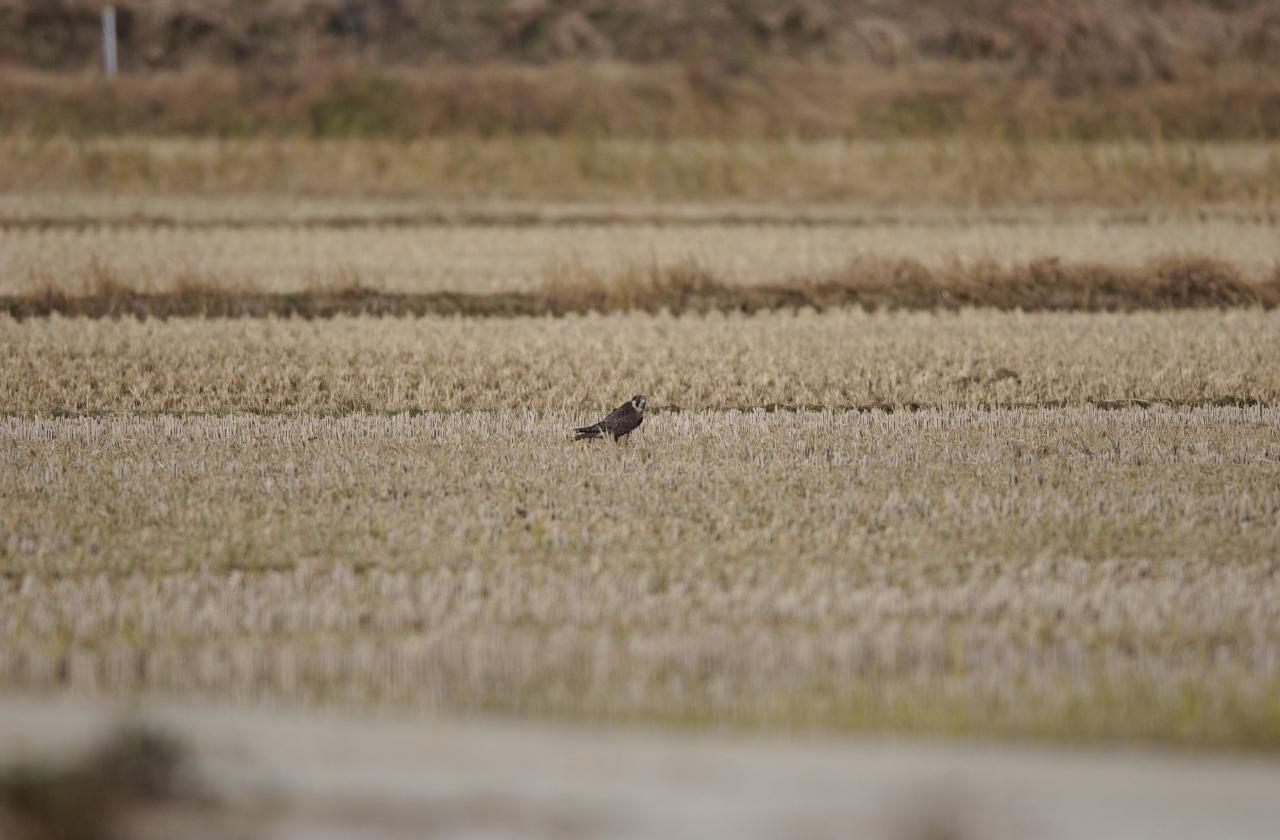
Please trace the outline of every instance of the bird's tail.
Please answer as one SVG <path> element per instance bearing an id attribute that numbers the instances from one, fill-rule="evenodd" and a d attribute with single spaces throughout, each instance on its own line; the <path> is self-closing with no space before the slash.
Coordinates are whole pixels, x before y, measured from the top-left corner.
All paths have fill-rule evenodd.
<path id="1" fill-rule="evenodd" d="M 602 428 L 598 425 L 594 425 L 575 429 L 574 441 L 589 439 L 596 439 L 602 437 L 604 433 Z"/>

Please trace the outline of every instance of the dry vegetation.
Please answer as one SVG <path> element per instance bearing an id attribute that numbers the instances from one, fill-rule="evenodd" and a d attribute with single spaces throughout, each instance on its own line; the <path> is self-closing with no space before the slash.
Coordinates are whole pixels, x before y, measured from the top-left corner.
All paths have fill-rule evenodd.
<path id="1" fill-rule="evenodd" d="M 1254 140 L 1273 137 L 1280 128 L 1280 86 L 1273 69 L 1252 67 L 1220 68 L 1174 82 L 1095 86 L 1077 77 L 1066 81 L 1078 89 L 1060 93 L 1049 79 L 1013 75 L 1007 68 L 954 66 L 883 70 L 857 65 L 772 63 L 743 72 L 703 62 L 640 67 L 612 62 L 575 63 L 536 68 L 498 64 L 405 70 L 357 70 L 328 60 L 303 67 L 146 73 L 105 86 L 92 74 L 63 75 L 4 70 L 0 77 L 7 94 L 0 102 L 0 130 L 44 136 L 118 136 L 142 133 L 163 136 L 374 138 L 549 136 L 560 138 L 793 138 L 856 137 L 864 139 L 926 138 L 955 135 L 994 139 L 1117 140 Z"/>
<path id="2" fill-rule="evenodd" d="M 1163 0 L 1006 2 L 777 0 L 670 0 L 625 4 L 583 0 L 481 3 L 416 0 L 397 2 L 119 2 L 123 77 L 107 89 L 91 72 L 67 73 L 97 62 L 98 4 L 84 0 L 6 0 L 0 4 L 0 61 L 5 62 L 0 128 L 48 133 L 282 134 L 320 136 L 417 136 L 447 134 L 594 136 L 931 137 L 946 133 L 1072 138 L 1253 138 L 1273 136 L 1280 125 L 1280 15 L 1267 0 L 1220 3 Z"/>
<path id="3" fill-rule="evenodd" d="M 780 282 L 745 285 L 724 280 L 696 263 L 631 268 L 610 276 L 572 266 L 551 272 L 542 288 L 534 292 L 385 292 L 360 284 L 358 275 L 348 269 L 296 292 L 271 293 L 249 286 L 238 287 L 193 273 L 180 273 L 161 291 L 138 290 L 93 261 L 85 277 L 46 283 L 17 296 L 0 296 L 0 311 L 20 319 L 57 314 L 90 317 L 282 317 L 330 318 L 342 315 L 404 316 L 408 315 L 535 316 L 642 311 L 674 314 L 812 309 L 820 312 L 835 308 L 949 310 L 978 306 L 1000 310 L 1105 312 L 1148 310 L 1250 307 L 1271 309 L 1280 304 L 1280 268 L 1264 282 L 1250 281 L 1231 265 L 1202 258 L 1166 259 L 1133 269 L 1106 265 L 1066 264 L 1055 258 L 1006 267 L 991 263 L 953 264 L 934 270 L 914 260 L 859 259 L 827 274 L 792 277 Z"/>
<path id="4" fill-rule="evenodd" d="M 132 137 L 83 140 L 7 134 L 0 137 L 0 191 L 118 191 L 163 194 L 267 194 L 314 197 L 335 195 L 483 199 L 662 201 L 754 200 L 777 203 L 854 202 L 972 207 L 1044 204 L 1195 210 L 1214 204 L 1272 213 L 1280 189 L 1280 154 L 1273 142 L 1223 143 L 1068 143 L 953 137 L 930 141 L 878 142 L 837 139 L 807 141 L 740 139 L 604 139 L 521 136 L 486 139 L 451 137 L 407 141 L 268 139 L 235 140 Z"/>
<path id="5" fill-rule="evenodd" d="M 846 280 L 888 295 L 944 280 L 953 295 L 1029 273 L 1048 294 L 1116 292 L 1165 308 L 1209 289 L 1230 309 L 1128 313 L 866 312 L 851 308 L 695 316 L 641 313 L 534 318 L 96 319 L 0 316 L 0 688 L 107 696 L 164 694 L 629 720 L 1080 739 L 1131 739 L 1198 745 L 1280 749 L 1279 591 L 1280 505 L 1280 313 L 1254 294 L 1265 280 L 1208 259 L 1126 263 L 1123 253 L 1162 253 L 1154 230 L 1145 246 L 1114 236 L 1115 265 L 1085 270 L 1080 263 L 999 261 L 980 279 L 973 261 L 853 262 Z M 52 255 L 50 300 L 88 282 L 90 291 L 130 300 L 122 268 L 150 235 L 156 287 L 195 297 L 234 286 L 182 287 L 172 248 L 150 229 L 51 224 L 14 224 L 2 234 L 35 271 L 41 242 L 101 240 L 115 264 Z M 600 308 L 645 306 L 639 296 L 710 288 L 762 293 L 749 275 L 611 274 L 585 259 L 545 278 L 537 293 Z M 598 225 L 413 228 L 461 266 L 496 233 L 552 244 L 585 232 L 603 257 L 630 231 L 687 243 L 691 225 L 669 229 L 649 222 L 606 232 Z M 391 229 L 272 224 L 176 225 L 167 234 L 223 240 L 232 251 L 259 237 L 376 251 L 379 242 L 412 242 Z M 656 409 L 627 445 L 571 445 L 568 430 L 639 389 Z M 697 226 L 745 250 L 749 232 L 772 234 L 760 253 L 863 231 L 859 224 L 764 226 Z M 1185 238 L 1233 229 L 1257 260 L 1270 246 L 1249 229 L 1273 222 L 1157 221 Z M 885 233 L 888 248 L 939 231 L 935 253 L 967 247 L 979 234 L 943 222 Z M 1085 247 L 1092 221 L 1044 240 Z M 512 256 L 478 257 L 478 276 L 498 276 Z M 289 252 L 279 245 L 258 257 L 268 267 Z"/>
<path id="6" fill-rule="evenodd" d="M 1025 274 L 1029 262 L 1054 257 L 1069 265 L 1089 264 L 1115 276 L 1154 277 L 1161 263 L 1210 259 L 1223 263 L 1218 273 L 1256 282 L 1268 277 L 1280 262 L 1280 226 L 1266 215 L 1124 215 L 1114 211 L 1006 215 L 916 210 L 875 214 L 871 210 L 802 208 L 787 217 L 778 208 L 694 206 L 645 211 L 624 204 L 567 206 L 536 211 L 530 207 L 412 206 L 374 202 L 346 210 L 326 204 L 289 211 L 269 201 L 220 200 L 201 203 L 134 199 L 116 208 L 65 198 L 13 196 L 0 207 L 0 295 L 87 295 L 105 284 L 136 292 L 167 292 L 196 282 L 214 292 L 292 293 L 354 286 L 391 293 L 548 293 L 548 285 L 618 285 L 628 278 L 691 264 L 722 285 L 763 285 L 799 281 L 856 285 L 851 278 L 879 269 L 887 282 L 895 275 L 894 265 L 908 259 L 937 277 L 936 285 L 962 285 L 961 278 L 993 274 Z"/>
<path id="7" fill-rule="evenodd" d="M 636 229 L 655 228 L 674 234 L 680 229 L 715 231 L 721 228 L 759 227 L 803 235 L 807 229 L 838 228 L 852 235 L 862 228 L 904 232 L 920 226 L 941 235 L 965 237 L 964 228 L 975 228 L 976 245 L 993 246 L 999 231 L 1019 227 L 1034 241 L 1070 242 L 1089 231 L 1110 260 L 1134 258 L 1112 234 L 1122 230 L 1144 255 L 1148 229 L 1179 241 L 1188 240 L 1196 250 L 1211 249 L 1218 238 L 1253 254 L 1261 240 L 1249 231 L 1276 227 L 1280 214 L 1264 205 L 1252 207 L 1230 202 L 1174 206 L 1108 206 L 1103 202 L 1062 205 L 1020 204 L 991 206 L 926 202 L 843 202 L 741 201 L 687 202 L 628 199 L 617 201 L 570 201 L 503 199 L 434 199 L 429 196 L 304 195 L 284 193 L 159 193 L 143 191 L 0 192 L 0 230 L 7 232 L 87 232 L 94 229 L 143 231 L 153 228 L 175 231 L 313 229 L 345 230 L 418 228 L 426 236 L 438 227 L 520 229 L 534 227 L 572 229 L 579 236 L 597 228 L 619 225 Z M 1267 151 L 1257 146 L 1250 165 L 1263 166 Z M 1000 248 L 1017 248 L 1018 238 L 1001 237 Z M 1240 166 L 1250 159 L 1239 146 Z M 914 244 L 927 249 L 928 236 Z"/>
<path id="8" fill-rule="evenodd" d="M 694 412 L 656 415 L 629 445 L 572 446 L 564 433 L 587 412 L 434 413 L 416 416 L 5 419 L 0 436 L 0 492 L 7 500 L 0 539 L 0 682 L 9 686 L 114 695 L 135 690 L 225 697 L 402 704 L 417 708 L 946 732 L 1121 738 L 1272 748 L 1280 744 L 1280 676 L 1274 651 L 1280 634 L 1280 445 L 1275 408 L 1095 409 L 841 413 Z"/>
<path id="9" fill-rule="evenodd" d="M 357 57 L 370 66 L 439 62 L 472 64 L 493 61 L 540 63 L 555 59 L 608 56 L 643 64 L 687 58 L 745 70 L 747 62 L 771 56 L 809 57 L 874 65 L 989 62 L 1023 74 L 1070 77 L 1072 86 L 1122 85 L 1180 78 L 1233 61 L 1266 65 L 1280 59 L 1275 8 L 1263 0 L 1205 4 L 1191 0 L 1137 0 L 1009 3 L 984 0 L 907 0 L 889 5 L 873 0 L 793 2 L 789 0 L 672 0 L 620 5 L 590 0 L 474 3 L 467 0 L 399 0 L 396 4 L 321 0 L 300 5 L 292 0 L 231 0 L 214 5 L 197 0 L 120 0 L 121 42 L 131 67 L 169 68 L 205 64 L 276 67 Z M 5 0 L 0 6 L 0 57 L 14 63 L 63 69 L 90 65 L 98 36 L 98 6 L 91 0 Z"/>
<path id="10" fill-rule="evenodd" d="M 126 77 L 111 85 L 75 72 L 97 4 L 0 0 L 0 401 L 0 688 L 385 703 L 421 708 L 680 721 L 1153 740 L 1280 749 L 1280 234 L 1279 20 L 1271 3 L 714 2 L 601 3 L 121 2 Z M 571 446 L 567 430 L 639 390 L 651 397 L 652 417 L 627 445 Z"/>
<path id="11" fill-rule="evenodd" d="M 1280 311 L 1243 310 L 1132 314 L 1025 314 L 967 310 L 947 315 L 842 311 L 691 317 L 627 315 L 526 319 L 413 318 L 338 318 L 322 321 L 264 319 L 164 321 L 0 318 L 0 383 L 0 412 L 10 415 L 153 412 L 355 412 L 597 409 L 640 390 L 657 406 L 696 409 L 768 406 L 979 406 L 1149 399 L 1280 403 Z"/>

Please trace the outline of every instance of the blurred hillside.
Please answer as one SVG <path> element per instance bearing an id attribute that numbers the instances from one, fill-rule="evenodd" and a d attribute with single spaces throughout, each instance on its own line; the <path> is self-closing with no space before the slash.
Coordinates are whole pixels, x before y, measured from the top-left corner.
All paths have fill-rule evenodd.
<path id="1" fill-rule="evenodd" d="M 1028 73 L 1051 74 L 1064 86 L 1174 79 L 1233 61 L 1255 61 L 1280 69 L 1280 5 L 1273 0 L 1111 0 L 1036 0 L 1025 3 L 1004 0 L 634 0 L 621 3 L 605 0 L 118 0 L 125 67 L 175 68 L 195 64 L 279 64 L 344 56 L 376 64 L 467 63 L 474 61 L 547 61 L 569 59 L 610 59 L 628 61 L 710 60 L 740 67 L 768 57 L 897 65 L 930 60 L 1007 62 Z M 47 69 L 72 69 L 95 63 L 101 2 L 86 0 L 2 0 L 0 8 L 0 60 Z"/>
<path id="2" fill-rule="evenodd" d="M 728 66 L 744 66 L 761 59 L 783 57 L 892 66 L 927 61 L 989 61 L 1016 65 L 1022 72 L 1053 75 L 1061 86 L 1170 80 L 1236 60 L 1280 66 L 1280 6 L 1272 0 L 1112 0 L 1036 0 L 1027 3 L 1004 0 L 720 0 L 638 0 L 622 3 L 603 0 L 142 0 L 118 0 L 125 67 L 173 68 L 195 64 L 276 64 L 345 57 L 378 64 L 415 65 L 427 62 L 544 62 L 567 59 L 613 59 L 627 62 L 712 61 Z M 95 63 L 101 2 L 86 0 L 2 0 L 0 10 L 0 61 L 48 69 L 74 69 Z"/>
<path id="3" fill-rule="evenodd" d="M 118 0 L 121 67 L 129 80 L 102 103 L 99 92 L 77 89 L 99 64 L 100 2 L 85 0 L 0 0 L 1 128 L 95 133 L 133 130 L 235 134 L 260 131 L 411 136 L 440 131 L 635 134 L 919 135 L 982 127 L 1020 135 L 1218 137 L 1269 137 L 1280 131 L 1280 4 L 1272 0 L 897 0 L 631 0 L 147 0 Z M 1046 97 L 1066 103 L 1061 113 L 1046 113 Z M 201 115 L 188 100 L 198 90 Z"/>

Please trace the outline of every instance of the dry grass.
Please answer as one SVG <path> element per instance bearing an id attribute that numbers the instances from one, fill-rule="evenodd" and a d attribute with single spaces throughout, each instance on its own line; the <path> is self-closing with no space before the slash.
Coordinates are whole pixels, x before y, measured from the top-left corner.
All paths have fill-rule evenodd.
<path id="1" fill-rule="evenodd" d="M 1230 61 L 1183 79 L 1099 85 L 1077 73 L 1050 79 L 987 63 L 886 69 L 857 64 L 769 62 L 744 73 L 705 62 L 639 65 L 605 61 L 529 67 L 501 63 L 407 68 L 351 68 L 326 57 L 302 67 L 234 68 L 127 74 L 106 87 L 94 73 L 56 74 L 5 69 L 1 73 L 0 127 L 4 132 L 92 137 L 128 135 L 248 137 L 258 136 L 419 138 L 444 135 L 485 136 L 535 135 L 563 138 L 828 138 L 893 139 L 962 136 L 991 139 L 1124 140 L 1254 140 L 1274 137 L 1280 129 L 1280 88 L 1271 69 Z"/>
<path id="2" fill-rule="evenodd" d="M 353 285 L 388 293 L 547 293 L 548 280 L 562 286 L 596 275 L 610 282 L 691 261 L 724 285 L 775 285 L 798 278 L 847 284 L 852 273 L 868 274 L 868 266 L 911 259 L 946 277 L 973 275 L 984 262 L 1017 272 L 1033 261 L 1047 258 L 1106 266 L 1118 275 L 1138 274 L 1146 263 L 1199 257 L 1222 261 L 1248 281 L 1266 278 L 1280 262 L 1280 226 L 1267 215 L 1130 214 L 1113 211 L 980 213 L 922 208 L 901 209 L 735 206 L 634 207 L 624 204 L 539 207 L 524 205 L 427 205 L 420 202 L 366 201 L 352 207 L 330 201 L 292 206 L 278 199 L 183 200 L 137 199 L 108 202 L 89 197 L 12 195 L 0 200 L 0 294 L 24 296 L 49 292 L 73 296 L 91 293 L 105 281 L 133 292 L 168 292 L 195 279 L 219 292 L 293 293 Z"/>
<path id="3" fill-rule="evenodd" d="M 855 306 L 867 309 L 954 310 L 970 306 L 1021 311 L 1073 311 L 1096 312 L 1247 307 L 1271 309 L 1280 304 L 1280 268 L 1267 281 L 1250 282 L 1234 266 L 1202 257 L 1164 260 L 1134 269 L 1105 265 L 1072 265 L 1053 258 L 1007 267 L 987 263 L 950 265 L 933 270 L 914 260 L 857 260 L 827 275 L 789 278 L 780 282 L 744 286 L 726 281 L 695 262 L 630 270 L 609 276 L 571 266 L 552 272 L 540 291 L 477 294 L 472 292 L 386 293 L 361 285 L 354 271 L 335 275 L 347 281 L 312 285 L 303 291 L 283 294 L 229 286 L 224 282 L 188 273 L 179 274 L 164 292 L 148 292 L 129 287 L 102 265 L 92 262 L 79 293 L 63 291 L 68 284 L 51 282 L 24 295 L 0 296 L 0 311 L 20 319 L 57 314 L 88 317 L 283 317 L 330 318 L 342 315 L 385 315 L 534 316 L 642 311 L 653 313 L 754 312 L 806 308 L 818 311 Z"/>
<path id="4" fill-rule="evenodd" d="M 616 6 L 585 0 L 544 3 L 480 3 L 431 0 L 402 0 L 394 4 L 322 2 L 303 7 L 290 0 L 236 1 L 212 8 L 201 0 L 122 2 L 120 36 L 126 70 L 234 64 L 278 72 L 309 62 L 328 68 L 357 60 L 364 68 L 502 62 L 540 65 L 555 60 L 612 57 L 635 63 L 682 61 L 725 76 L 768 67 L 767 60 L 790 56 L 811 65 L 852 63 L 869 72 L 879 67 L 944 65 L 954 73 L 977 64 L 1003 76 L 1049 78 L 1064 92 L 1194 78 L 1236 63 L 1265 68 L 1276 60 L 1277 14 L 1266 0 L 1208 4 L 1194 0 L 1086 0 L 1065 5 L 1051 0 L 1013 4 L 980 0 L 906 0 L 888 5 L 876 0 L 816 0 L 800 5 L 784 0 L 752 0 L 724 5 L 688 0 Z M 7 0 L 0 8 L 0 57 L 13 64 L 65 69 L 92 65 L 99 34 L 96 5 L 80 0 L 51 5 L 41 0 Z"/>
<path id="5" fill-rule="evenodd" d="M 1200 257 L 1156 262 L 1137 269 L 1092 264 L 1074 265 L 1051 259 L 1007 267 L 987 263 L 950 265 L 932 270 L 916 260 L 856 260 L 826 275 L 792 278 L 782 283 L 740 287 L 726 282 L 695 263 L 605 276 L 587 271 L 554 276 L 543 291 L 554 312 L 670 311 L 675 312 L 741 311 L 751 312 L 789 307 L 808 307 L 820 310 L 842 306 L 936 310 L 978 306 L 1009 310 L 1119 311 L 1246 306 L 1272 308 L 1280 303 L 1280 270 L 1273 279 L 1257 284 L 1245 280 L 1233 266 Z"/>
<path id="6" fill-rule="evenodd" d="M 1270 209 L 1276 201 L 1280 158 L 1273 143 L 1065 143 L 973 138 L 884 143 L 866 141 L 662 140 L 515 137 L 486 139 L 452 137 L 409 141 L 265 139 L 246 140 L 123 138 L 82 140 L 9 134 L 0 138 L 0 191 L 124 191 L 162 194 L 267 193 L 301 196 L 336 195 L 486 199 L 677 201 L 684 200 L 838 201 L 937 203 L 984 207 L 1012 203 L 1197 209 L 1213 203 Z"/>
<path id="7" fill-rule="evenodd" d="M 1109 234 L 1118 230 L 1143 245 L 1143 230 L 1165 228 L 1169 238 L 1189 237 L 1196 250 L 1205 250 L 1215 238 L 1224 237 L 1234 248 L 1237 238 L 1255 248 L 1249 229 L 1275 227 L 1280 217 L 1274 209 L 1226 204 L 1199 204 L 1193 207 L 1107 207 L 1103 205 L 1014 205 L 987 207 L 927 203 L 746 201 L 533 201 L 514 199 L 437 199 L 426 196 L 301 195 L 282 193 L 165 193 L 81 191 L 0 192 L 0 231 L 7 233 L 86 233 L 96 229 L 117 231 L 159 229 L 172 232 L 226 230 L 360 230 L 500 228 L 514 232 L 527 228 L 571 229 L 579 235 L 615 225 L 634 230 L 765 228 L 800 232 L 833 228 L 852 235 L 864 229 L 888 233 L 920 227 L 941 235 L 972 230 L 985 233 L 976 244 L 991 247 L 1000 232 L 1019 227 L 1035 242 L 1061 233 L 1069 237 L 1092 234 L 1110 258 L 1122 244 Z M 1000 247 L 1016 247 L 1018 239 L 1004 236 Z M 926 248 L 929 240 L 922 237 L 915 245 Z"/>
<path id="8" fill-rule="evenodd" d="M 498 320 L 430 317 L 415 319 L 338 318 L 322 321 L 264 319 L 163 321 L 0 318 L 0 413 L 27 415 L 61 412 L 308 412 L 598 409 L 641 391 L 657 406 L 689 409 L 764 406 L 970 406 L 1067 403 L 1157 398 L 1183 402 L 1250 399 L 1280 404 L 1280 311 L 1242 310 L 1131 314 L 1027 314 L 966 310 L 947 315 L 843 311 L 692 317 L 628 315 Z"/>
<path id="9" fill-rule="evenodd" d="M 1280 280 L 1249 282 L 1231 265 L 1202 258 L 1161 261 L 1135 270 L 1103 265 L 1071 265 L 1052 259 L 1007 268 L 985 263 L 930 269 L 915 260 L 857 260 L 826 276 L 794 277 L 779 283 L 742 285 L 725 281 L 695 262 L 626 270 L 610 277 L 574 265 L 552 270 L 538 292 L 384 292 L 362 284 L 355 271 L 339 271 L 327 282 L 311 283 L 297 292 L 272 293 L 185 271 L 169 279 L 162 291 L 140 289 L 93 259 L 86 270 L 60 282 L 48 279 L 21 294 L 0 296 L 0 311 L 20 319 L 58 314 L 83 317 L 284 317 L 327 318 L 343 315 L 404 315 L 529 316 L 626 312 L 755 312 L 781 309 L 850 307 L 937 310 L 976 306 L 1027 311 L 1121 311 L 1198 308 L 1273 307 L 1280 301 Z"/>
<path id="10" fill-rule="evenodd" d="M 0 125 L 47 132 L 229 134 L 272 132 L 317 135 L 429 136 L 444 133 L 539 133 L 584 136 L 936 136 L 957 131 L 990 137 L 1274 137 L 1280 122 L 1280 89 L 1273 73 L 1280 59 L 1280 16 L 1268 1 L 1018 2 L 771 0 L 725 3 L 678 0 L 618 6 L 589 0 L 527 3 L 408 2 L 234 2 L 210 9 L 208 2 L 120 3 L 123 76 L 107 87 L 91 72 L 97 62 L 98 9 L 93 3 L 8 0 L 0 6 L 0 61 L 5 65 Z"/>
<path id="11" fill-rule="evenodd" d="M 1075 65 L 1052 37 L 1015 103 L 976 66 L 956 75 L 958 114 L 935 113 L 949 86 L 912 101 L 895 82 L 864 94 L 887 109 L 833 109 L 784 87 L 755 99 L 771 76 L 618 76 L 574 88 L 565 66 L 527 74 L 558 81 L 534 101 L 523 69 L 495 73 L 454 118 L 473 132 L 408 139 L 191 138 L 140 136 L 127 108 L 199 104 L 202 114 L 244 92 L 210 69 L 208 100 L 188 96 L 198 72 L 119 87 L 103 100 L 124 107 L 120 137 L 75 139 L 21 115 L 45 90 L 50 114 L 82 94 L 86 79 L 38 80 L 0 108 L 32 128 L 0 137 L 0 347 L 0 689 L 198 696 L 688 722 L 1109 739 L 1280 749 L 1280 414 L 1279 154 L 1275 142 L 1169 142 L 1159 110 L 1225 83 L 1216 70 L 1196 79 L 1108 48 Z M 315 135 L 416 134 L 364 118 L 382 77 L 351 93 L 341 72 L 310 90 L 272 93 L 321 117 Z M 1193 136 L 1270 137 L 1270 82 L 1184 110 L 1190 125 L 1215 114 L 1231 120 Z M 651 397 L 652 417 L 625 445 L 571 445 L 568 431 L 638 391 Z M 670 88 L 669 123 L 632 137 L 640 100 Z M 636 84 L 595 130 L 584 127 L 596 95 Z M 1092 93 L 1042 102 L 1028 94 L 1074 77 Z M 1058 142 L 1096 133 L 1081 114 L 1142 142 Z M 263 315 L 250 318 L 67 318 L 86 314 Z M 782 99 L 809 115 L 778 137 Z M 465 318 L 437 313 L 568 313 L 565 317 Z M 848 66 L 812 73 L 839 92 Z M 413 319 L 344 315 L 436 311 Z M 1178 307 L 1186 311 L 1031 312 Z M 315 112 L 311 93 L 341 100 Z M 881 143 L 856 136 L 936 137 Z"/>
<path id="12" fill-rule="evenodd" d="M 629 445 L 571 445 L 565 433 L 588 412 L 268 418 L 263 417 L 0 420 L 0 494 L 6 499 L 0 543 L 0 685 L 110 696 L 133 691 L 603 717 L 1073 738 L 1125 738 L 1270 749 L 1280 745 L 1280 590 L 1280 455 L 1275 408 L 1101 411 L 1086 409 L 901 414 L 702 412 L 655 415 Z"/>

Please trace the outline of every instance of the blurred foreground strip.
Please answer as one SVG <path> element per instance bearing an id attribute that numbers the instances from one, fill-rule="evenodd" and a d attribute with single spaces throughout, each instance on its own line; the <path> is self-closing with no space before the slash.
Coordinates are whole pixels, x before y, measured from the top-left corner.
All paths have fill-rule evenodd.
<path id="1" fill-rule="evenodd" d="M 110 704 L 0 699 L 0 826 L 8 837 L 414 837 L 853 837 L 910 840 L 914 838 L 1271 838 L 1280 819 L 1280 762 L 1250 758 L 1193 758 L 1185 755 L 781 737 L 565 727 L 532 723 L 391 719 L 349 715 L 163 706 L 127 712 L 147 725 L 118 729 L 124 709 Z M 104 790 L 130 805 L 99 808 L 100 820 L 41 823 L 15 819 L 15 805 L 57 812 L 77 810 Z M 67 768 L 45 774 L 42 792 L 27 768 Z M 15 800 L 15 779 L 26 778 L 25 801 Z"/>

